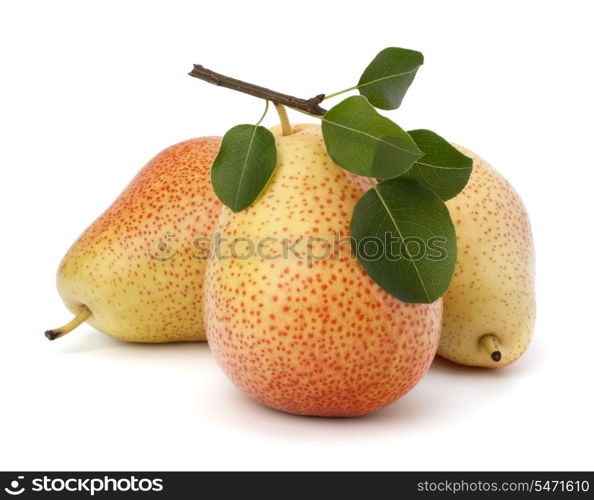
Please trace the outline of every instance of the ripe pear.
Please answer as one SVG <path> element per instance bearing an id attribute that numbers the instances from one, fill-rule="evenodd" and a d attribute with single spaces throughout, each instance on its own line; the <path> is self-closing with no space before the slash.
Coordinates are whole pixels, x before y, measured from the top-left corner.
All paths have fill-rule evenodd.
<path id="1" fill-rule="evenodd" d="M 520 357 L 526 349 L 531 339 L 535 322 L 534 251 L 530 224 L 526 210 L 520 198 L 508 181 L 484 160 L 469 150 L 459 147 L 462 152 L 473 159 L 473 170 L 467 185 L 460 194 L 447 202 L 457 232 L 458 258 L 452 283 L 444 298 L 443 329 L 438 354 L 452 361 L 466 365 L 488 367 L 496 367 L 508 365 Z"/>
<path id="2" fill-rule="evenodd" d="M 111 206 L 76 241 L 62 260 L 57 275 L 58 290 L 66 306 L 76 317 L 64 327 L 45 332 L 50 341 L 67 333 L 85 320 L 97 330 L 121 340 L 152 343 L 205 340 L 202 300 L 203 280 L 207 258 L 208 242 L 222 206 L 211 189 L 210 169 L 222 140 L 217 137 L 205 137 L 185 141 L 166 149 L 151 160 L 137 175 Z"/>
<path id="3" fill-rule="evenodd" d="M 244 211 L 235 214 L 224 206 L 215 233 L 222 243 L 219 252 L 213 252 L 208 263 L 205 281 L 205 310 L 208 341 L 217 362 L 238 387 L 264 405 L 295 414 L 335 417 L 363 415 L 386 406 L 409 391 L 427 370 L 436 353 L 441 323 L 442 299 L 430 304 L 406 304 L 384 292 L 370 277 L 351 253 L 348 239 L 351 214 L 358 198 L 370 187 L 369 181 L 344 171 L 328 157 L 319 125 L 295 125 L 290 135 L 283 136 L 278 128 L 274 128 L 278 158 L 275 173 L 259 199 Z M 283 250 L 297 242 L 297 253 Z M 344 245 L 335 245 L 339 238 Z"/>

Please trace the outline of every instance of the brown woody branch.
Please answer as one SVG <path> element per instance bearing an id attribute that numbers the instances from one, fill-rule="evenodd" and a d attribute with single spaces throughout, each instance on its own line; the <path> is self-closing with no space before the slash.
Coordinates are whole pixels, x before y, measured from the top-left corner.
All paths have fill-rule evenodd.
<path id="1" fill-rule="evenodd" d="M 203 67 L 202 65 L 195 65 L 189 75 L 215 85 L 220 86 L 244 93 L 295 109 L 301 110 L 313 115 L 321 116 L 325 115 L 326 110 L 320 106 L 325 96 L 323 93 L 309 99 L 304 99 L 281 93 L 263 87 L 226 76 Z"/>

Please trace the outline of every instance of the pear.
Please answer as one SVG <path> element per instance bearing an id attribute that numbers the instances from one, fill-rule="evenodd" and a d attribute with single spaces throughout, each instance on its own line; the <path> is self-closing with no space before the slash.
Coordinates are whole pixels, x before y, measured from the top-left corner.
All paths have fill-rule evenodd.
<path id="1" fill-rule="evenodd" d="M 326 150 L 319 125 L 294 125 L 292 134 L 284 136 L 274 127 L 278 159 L 275 172 L 266 189 L 250 207 L 236 214 L 224 206 L 214 234 L 221 242 L 219 249 L 211 254 L 205 278 L 205 308 L 207 337 L 215 359 L 238 387 L 264 405 L 295 414 L 335 417 L 363 415 L 386 406 L 409 391 L 427 370 L 433 359 L 438 345 L 442 308 L 441 299 L 431 304 L 406 304 L 387 294 L 372 280 L 350 251 L 349 224 L 356 201 L 370 186 L 368 180 L 350 174 L 333 163 Z"/>
<path id="2" fill-rule="evenodd" d="M 507 180 L 479 156 L 464 148 L 457 147 L 466 155 L 473 159 L 473 170 L 467 185 L 460 194 L 447 202 L 456 229 L 458 244 L 458 258 L 452 283 L 444 298 L 443 329 L 438 354 L 449 360 L 466 365 L 488 367 L 506 366 L 519 358 L 526 349 L 531 339 L 535 321 L 534 252 L 530 224 L 526 210 L 519 196 Z"/>
<path id="3" fill-rule="evenodd" d="M 204 137 L 181 142 L 161 152 L 142 169 L 112 205 L 76 241 L 62 260 L 57 275 L 58 290 L 67 308 L 77 316 L 62 328 L 47 331 L 46 336 L 51 340 L 63 335 L 85 321 L 101 332 L 121 340 L 150 343 L 205 340 L 202 301 L 203 280 L 208 254 L 209 240 L 222 206 L 213 192 L 210 181 L 210 169 L 222 140 L 217 137 Z"/>

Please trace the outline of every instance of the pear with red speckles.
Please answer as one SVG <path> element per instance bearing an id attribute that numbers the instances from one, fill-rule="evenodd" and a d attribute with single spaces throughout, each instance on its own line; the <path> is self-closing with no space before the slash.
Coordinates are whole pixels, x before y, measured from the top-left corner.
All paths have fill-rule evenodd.
<path id="1" fill-rule="evenodd" d="M 161 152 L 143 168 L 109 209 L 86 230 L 69 250 L 59 267 L 57 279 L 59 293 L 68 309 L 77 316 L 62 328 L 47 331 L 46 335 L 51 341 L 67 333 L 85 321 L 103 333 L 122 340 L 151 343 L 205 340 L 202 303 L 203 278 L 205 270 L 209 239 L 219 214 L 221 206 L 212 189 L 210 181 L 210 168 L 219 149 L 221 138 L 205 137 L 182 142 Z"/>
<path id="2" fill-rule="evenodd" d="M 462 152 L 474 160 L 473 170 L 468 184 L 460 194 L 447 202 L 456 229 L 458 244 L 458 258 L 452 283 L 444 298 L 443 329 L 438 353 L 449 360 L 466 365 L 489 367 L 504 366 L 518 359 L 527 348 L 532 336 L 535 318 L 534 251 L 529 219 L 523 203 L 509 182 L 481 158 L 470 151 L 459 147 Z"/>
<path id="3" fill-rule="evenodd" d="M 332 162 L 327 153 L 319 125 L 296 125 L 290 135 L 282 136 L 279 129 L 274 129 L 278 157 L 276 169 L 268 186 L 252 206 L 237 214 L 223 207 L 215 233 L 222 243 L 218 252 L 213 252 L 207 268 L 205 287 L 205 310 L 208 341 L 217 362 L 240 389 L 267 406 L 295 414 L 340 417 L 363 415 L 390 404 L 410 390 L 419 380 L 432 362 L 438 345 L 442 308 L 441 299 L 431 304 L 406 304 L 385 293 L 370 277 L 350 252 L 349 227 L 352 212 L 357 200 L 369 187 L 369 181 L 348 173 Z"/>

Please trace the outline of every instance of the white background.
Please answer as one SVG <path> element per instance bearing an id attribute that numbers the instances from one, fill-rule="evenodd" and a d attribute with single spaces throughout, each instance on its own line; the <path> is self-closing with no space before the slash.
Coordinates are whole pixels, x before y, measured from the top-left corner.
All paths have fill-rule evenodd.
<path id="1" fill-rule="evenodd" d="M 594 353 L 592 248 L 594 107 L 593 98 L 591 2 L 396 2 L 196 2 L 103 2 L 2 1 L 0 8 L 0 182 L 1 188 L 0 469 L 100 470 L 293 469 L 318 470 L 388 469 L 425 470 L 594 469 L 592 392 Z M 426 59 L 401 109 L 389 115 L 407 129 L 427 127 L 478 152 L 509 178 L 521 194 L 532 218 L 537 254 L 538 320 L 533 345 L 518 363 L 497 371 L 464 368 L 439 360 L 411 393 L 390 407 L 364 418 L 342 420 L 295 417 L 263 408 L 238 392 L 215 365 L 206 345 L 132 345 L 113 340 L 85 326 L 58 342 L 48 343 L 42 331 L 65 322 L 69 316 L 55 291 L 54 276 L 59 260 L 79 233 L 105 209 L 145 162 L 164 147 L 190 137 L 222 134 L 234 124 L 255 122 L 262 110 L 263 102 L 187 77 L 193 63 L 303 97 L 350 87 L 377 52 L 388 45 L 422 50 Z M 264 123 L 274 125 L 277 119 L 271 112 Z"/>

